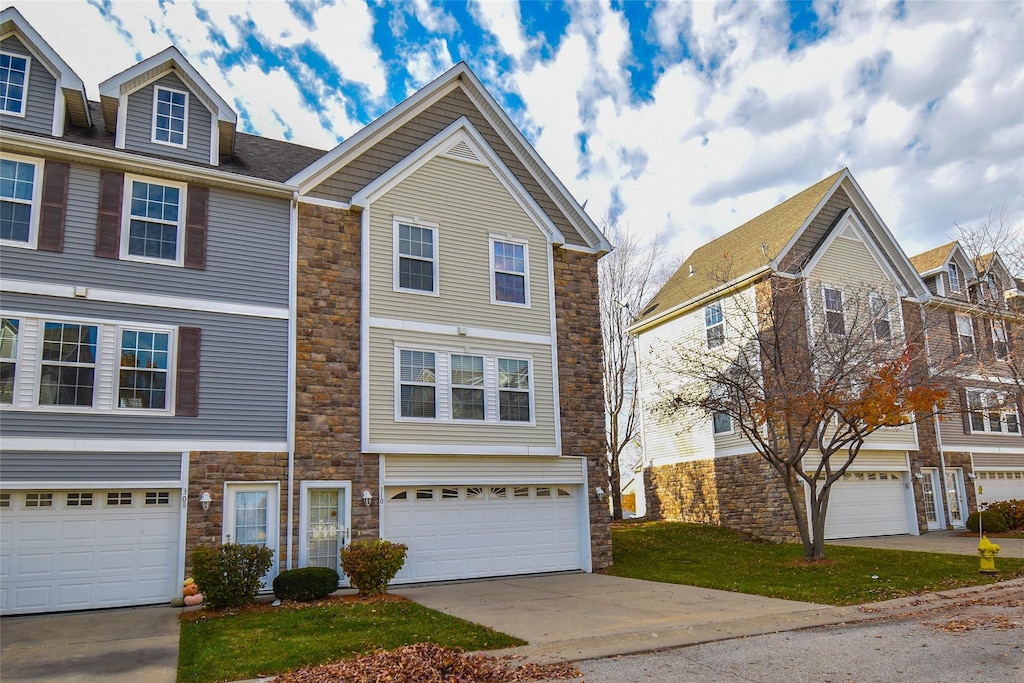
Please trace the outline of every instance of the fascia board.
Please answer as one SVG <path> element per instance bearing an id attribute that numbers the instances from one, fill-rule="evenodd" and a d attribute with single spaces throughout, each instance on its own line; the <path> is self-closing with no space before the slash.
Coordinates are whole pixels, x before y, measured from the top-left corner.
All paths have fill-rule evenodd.
<path id="1" fill-rule="evenodd" d="M 785 257 L 793 248 L 806 231 L 814 217 L 818 215 L 839 187 L 844 179 L 849 176 L 849 169 L 844 169 L 842 173 L 836 180 L 819 202 L 808 215 L 800 227 L 794 234 L 789 241 L 777 255 L 774 260 L 777 263 L 781 263 Z"/>

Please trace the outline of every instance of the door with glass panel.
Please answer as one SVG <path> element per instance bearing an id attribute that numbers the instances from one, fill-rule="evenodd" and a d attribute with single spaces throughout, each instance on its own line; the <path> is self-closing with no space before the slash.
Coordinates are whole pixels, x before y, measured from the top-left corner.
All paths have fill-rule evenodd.
<path id="1" fill-rule="evenodd" d="M 224 526 L 223 531 L 224 541 L 245 545 L 261 545 L 274 549 L 273 564 L 263 579 L 263 590 L 270 590 L 273 578 L 278 574 L 279 536 L 279 486 L 275 483 L 261 484 L 226 484 Z"/>
<path id="2" fill-rule="evenodd" d="M 921 480 L 925 514 L 929 530 L 939 530 L 945 528 L 944 511 L 942 497 L 938 492 L 942 490 L 938 468 L 922 468 L 923 479 Z"/>
<path id="3" fill-rule="evenodd" d="M 302 506 L 300 516 L 301 535 L 299 553 L 300 566 L 317 566 L 330 568 L 341 573 L 339 552 L 348 543 L 350 538 L 349 511 L 350 487 L 335 482 L 322 484 L 305 482 L 302 486 Z"/>
<path id="4" fill-rule="evenodd" d="M 966 524 L 966 496 L 962 468 L 946 468 L 945 488 L 946 494 L 946 502 L 950 524 L 955 527 L 963 528 Z"/>

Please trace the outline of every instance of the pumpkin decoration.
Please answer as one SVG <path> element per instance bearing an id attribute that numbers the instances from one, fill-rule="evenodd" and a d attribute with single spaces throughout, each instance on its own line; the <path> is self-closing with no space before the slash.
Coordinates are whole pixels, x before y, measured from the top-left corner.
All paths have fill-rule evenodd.
<path id="1" fill-rule="evenodd" d="M 201 593 L 194 593 L 196 594 L 186 595 L 183 601 L 186 606 L 194 606 L 202 604 L 204 597 Z"/>
<path id="2" fill-rule="evenodd" d="M 199 593 L 199 587 L 193 578 L 187 578 L 183 584 L 182 594 L 186 597 L 195 595 Z"/>

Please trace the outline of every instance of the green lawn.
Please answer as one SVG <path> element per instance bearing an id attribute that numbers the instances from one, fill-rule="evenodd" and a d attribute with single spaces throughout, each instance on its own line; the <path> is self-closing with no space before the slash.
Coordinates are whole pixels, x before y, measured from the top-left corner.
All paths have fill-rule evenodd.
<path id="1" fill-rule="evenodd" d="M 517 638 L 405 601 L 393 602 L 341 603 L 319 603 L 314 606 L 296 606 L 292 604 L 276 608 L 263 607 L 253 610 L 221 615 L 215 612 L 190 613 L 182 620 L 178 669 L 178 682 L 211 683 L 217 681 L 233 681 L 281 673 L 297 666 L 320 664 L 381 649 L 391 649 L 412 643 L 428 642 L 470 650 L 493 649 L 526 644 Z"/>
<path id="2" fill-rule="evenodd" d="M 1024 575 L 1024 559 L 1000 558 L 995 561 L 1000 576 L 993 578 L 980 574 L 977 557 L 826 545 L 826 561 L 809 564 L 803 560 L 803 547 L 799 544 L 772 544 L 747 540 L 739 533 L 719 527 L 671 522 L 646 522 L 617 525 L 612 530 L 614 565 L 606 573 L 613 575 L 835 605 L 846 605 L 880 601 L 912 594 L 987 583 Z"/>

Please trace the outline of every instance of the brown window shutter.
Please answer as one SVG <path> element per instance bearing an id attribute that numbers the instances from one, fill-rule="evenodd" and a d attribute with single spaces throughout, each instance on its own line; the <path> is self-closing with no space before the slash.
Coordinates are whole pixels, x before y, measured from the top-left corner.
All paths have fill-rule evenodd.
<path id="1" fill-rule="evenodd" d="M 102 171 L 100 183 L 100 196 L 96 236 L 95 253 L 97 257 L 118 259 L 120 254 L 120 241 L 122 198 L 124 183 L 124 173 L 110 171 Z"/>
<path id="2" fill-rule="evenodd" d="M 178 331 L 178 347 L 176 376 L 177 380 L 175 396 L 175 412 L 176 416 L 191 417 L 198 417 L 199 401 L 199 377 L 201 332 L 200 328 L 190 327 L 180 327 Z"/>
<path id="3" fill-rule="evenodd" d="M 55 252 L 63 252 L 67 201 L 70 167 L 69 163 L 62 163 L 47 161 L 44 168 L 43 179 L 42 202 L 39 227 L 38 249 Z"/>
<path id="4" fill-rule="evenodd" d="M 204 270 L 206 266 L 206 253 L 209 189 L 206 187 L 190 185 L 188 189 L 184 263 L 184 267 Z"/>

